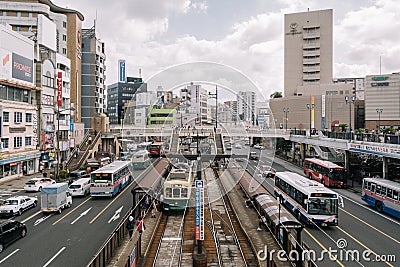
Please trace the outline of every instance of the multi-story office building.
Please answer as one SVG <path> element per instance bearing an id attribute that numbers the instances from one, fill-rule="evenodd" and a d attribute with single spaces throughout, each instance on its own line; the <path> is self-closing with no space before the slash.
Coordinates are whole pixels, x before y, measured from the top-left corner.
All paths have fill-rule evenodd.
<path id="1" fill-rule="evenodd" d="M 391 73 L 393 74 L 371 75 L 366 76 L 365 83 L 365 118 L 366 128 L 370 130 L 377 130 L 380 128 L 393 127 L 400 130 L 400 73 Z"/>
<path id="2" fill-rule="evenodd" d="M 227 118 L 228 120 L 236 123 L 238 120 L 238 103 L 235 99 L 235 101 L 228 101 L 224 102 L 224 105 L 228 106 L 231 111 L 232 116 L 231 118 Z"/>
<path id="3" fill-rule="evenodd" d="M 333 9 L 312 11 L 289 14 L 285 14 L 284 25 L 284 96 L 303 95 L 309 95 L 307 91 L 307 86 L 318 86 L 321 84 L 328 84 L 332 83 L 333 56 Z"/>
<path id="4" fill-rule="evenodd" d="M 38 93 L 41 90 L 35 86 L 34 59 L 34 42 L 4 26 L 0 24 L 0 134 L 0 178 L 5 177 L 18 177 L 24 174 L 31 174 L 38 171 L 39 167 L 40 152 L 38 149 L 39 114 L 37 104 L 40 100 L 37 99 Z"/>
<path id="5" fill-rule="evenodd" d="M 105 85 L 106 76 L 105 72 L 106 68 L 105 63 L 106 58 L 105 53 L 105 44 L 96 37 L 96 30 L 94 25 L 91 29 L 82 29 L 82 115 L 82 121 L 85 125 L 85 129 L 94 128 L 92 124 L 92 118 L 96 117 L 104 113 L 106 108 Z"/>
<path id="6" fill-rule="evenodd" d="M 256 111 L 255 106 L 256 100 L 256 96 L 255 92 L 249 91 L 240 91 L 237 96 L 237 108 L 238 116 L 240 120 L 247 123 L 248 124 L 255 125 L 255 113 Z"/>
<path id="7" fill-rule="evenodd" d="M 131 77 L 127 77 L 126 82 L 120 82 L 107 86 L 107 111 L 110 122 L 110 124 L 121 124 L 125 116 L 124 112 L 124 104 L 135 100 L 136 98 L 135 94 L 138 93 L 147 92 L 147 84 L 143 82 L 142 78 Z"/>
<path id="8" fill-rule="evenodd" d="M 81 60 L 82 56 L 81 49 L 81 39 L 83 15 L 77 11 L 57 6 L 49 0 L 20 0 L 18 1 L 0 1 L 0 24 L 7 24 L 11 25 L 12 29 L 32 39 L 41 39 L 47 32 L 39 30 L 41 26 L 40 14 L 49 19 L 56 25 L 55 52 L 65 56 L 70 60 L 71 73 L 70 76 L 71 83 L 70 84 L 71 102 L 74 103 L 75 110 L 74 115 L 76 123 L 81 121 Z M 45 29 L 47 24 L 44 20 L 43 24 Z M 45 39 L 44 42 L 50 41 Z"/>
<path id="9" fill-rule="evenodd" d="M 189 113 L 191 114 L 195 114 L 197 115 L 194 124 L 201 125 L 206 124 L 208 123 L 207 108 L 207 98 L 208 100 L 207 90 L 201 87 L 201 85 L 196 85 L 192 83 L 188 88 L 188 91 L 190 95 L 190 100 Z"/>

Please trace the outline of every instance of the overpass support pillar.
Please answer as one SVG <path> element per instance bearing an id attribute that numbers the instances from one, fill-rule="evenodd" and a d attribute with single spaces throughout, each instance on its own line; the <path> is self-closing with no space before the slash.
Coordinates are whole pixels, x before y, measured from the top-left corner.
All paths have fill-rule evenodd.
<path id="1" fill-rule="evenodd" d="M 345 153 L 345 166 L 346 170 L 349 170 L 350 168 L 350 151 L 346 150 Z"/>
<path id="2" fill-rule="evenodd" d="M 304 160 L 306 156 L 306 152 L 307 144 L 302 143 L 301 146 L 302 150 L 301 148 L 302 152 L 301 150 L 301 165 L 303 165 Z"/>
<path id="3" fill-rule="evenodd" d="M 387 157 L 383 157 L 383 169 L 382 174 L 383 172 L 383 177 L 381 178 L 385 179 L 388 179 L 388 168 L 389 158 Z"/>
<path id="4" fill-rule="evenodd" d="M 295 162 L 296 158 L 296 147 L 295 142 L 292 142 L 292 161 Z"/>

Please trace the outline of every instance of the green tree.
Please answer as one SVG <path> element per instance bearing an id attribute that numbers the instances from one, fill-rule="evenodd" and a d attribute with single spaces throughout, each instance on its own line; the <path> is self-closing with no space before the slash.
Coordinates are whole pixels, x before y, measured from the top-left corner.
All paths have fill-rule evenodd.
<path id="1" fill-rule="evenodd" d="M 282 92 L 279 92 L 277 91 L 273 93 L 270 95 L 271 100 L 273 98 L 282 98 L 283 97 Z"/>
<path id="2" fill-rule="evenodd" d="M 388 128 L 383 129 L 380 131 L 384 134 L 395 134 L 396 130 L 392 127 L 390 127 Z"/>
<path id="3" fill-rule="evenodd" d="M 342 132 L 346 132 L 346 130 L 348 127 L 348 125 L 344 123 L 343 124 L 339 124 L 339 126 Z"/>

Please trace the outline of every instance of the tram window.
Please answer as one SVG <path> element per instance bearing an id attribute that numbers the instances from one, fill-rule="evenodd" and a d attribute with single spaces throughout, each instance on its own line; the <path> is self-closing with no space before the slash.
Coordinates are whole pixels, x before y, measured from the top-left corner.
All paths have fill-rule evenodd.
<path id="1" fill-rule="evenodd" d="M 393 199 L 397 201 L 399 200 L 399 192 L 395 190 L 393 190 Z"/>
<path id="2" fill-rule="evenodd" d="M 169 198 L 172 197 L 172 189 L 170 188 L 166 188 L 165 194 L 167 195 L 165 196 Z"/>
<path id="3" fill-rule="evenodd" d="M 175 198 L 179 198 L 180 196 L 180 188 L 174 188 L 173 191 L 173 197 Z"/>
<path id="4" fill-rule="evenodd" d="M 380 196 L 381 192 L 381 186 L 380 185 L 376 185 L 376 194 L 379 194 Z"/>
<path id="5" fill-rule="evenodd" d="M 387 191 L 387 197 L 392 198 L 393 198 L 392 189 L 388 188 Z"/>
<path id="6" fill-rule="evenodd" d="M 181 191 L 181 197 L 183 198 L 187 198 L 188 196 L 188 192 L 187 188 L 182 188 Z"/>

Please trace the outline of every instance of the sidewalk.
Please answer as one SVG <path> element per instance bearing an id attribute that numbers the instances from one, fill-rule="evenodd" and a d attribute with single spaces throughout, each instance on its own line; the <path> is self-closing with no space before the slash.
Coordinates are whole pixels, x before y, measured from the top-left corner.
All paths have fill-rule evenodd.
<path id="1" fill-rule="evenodd" d="M 107 266 L 110 267 L 123 267 L 125 266 L 134 247 L 137 243 L 139 239 L 139 234 L 137 230 L 136 225 L 135 227 L 134 233 L 132 237 L 132 241 L 129 240 L 129 235 L 126 235 L 124 242 L 115 252 L 113 257 Z M 136 259 L 137 266 L 141 266 L 144 254 L 145 254 L 156 225 L 157 225 L 161 217 L 161 213 L 157 212 L 156 218 L 152 218 L 150 213 L 146 214 L 144 219 L 146 230 L 142 234 L 141 246 L 142 251 L 140 259 Z"/>

